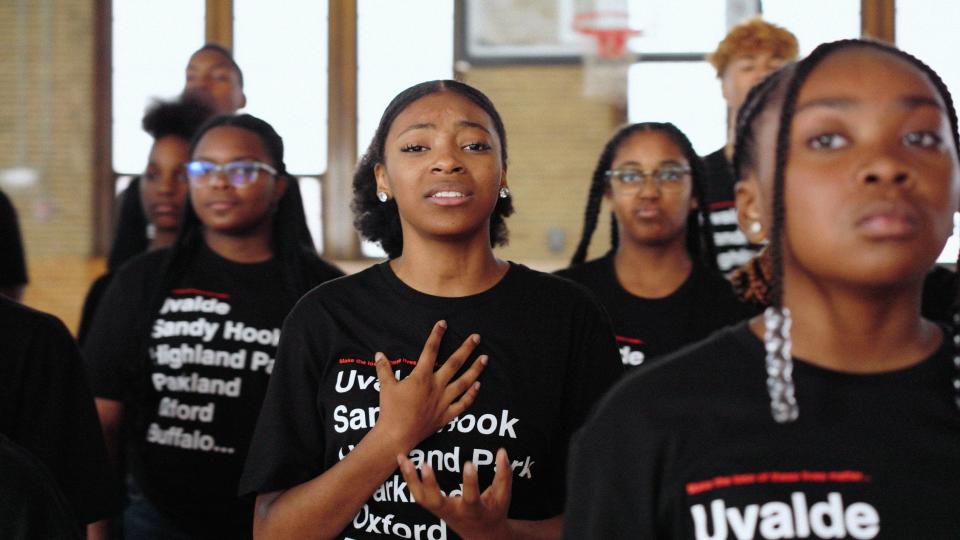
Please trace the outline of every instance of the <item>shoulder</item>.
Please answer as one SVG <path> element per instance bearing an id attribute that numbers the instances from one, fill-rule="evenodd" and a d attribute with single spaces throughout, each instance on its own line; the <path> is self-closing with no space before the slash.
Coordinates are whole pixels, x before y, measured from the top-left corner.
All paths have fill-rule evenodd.
<path id="1" fill-rule="evenodd" d="M 726 405 L 738 400 L 737 395 L 744 393 L 743 385 L 756 378 L 763 380 L 763 344 L 751 334 L 746 321 L 718 331 L 702 341 L 692 344 L 645 368 L 634 370 L 610 391 L 609 400 L 621 408 L 628 401 L 638 414 L 675 417 L 716 410 L 715 405 Z"/>
<path id="2" fill-rule="evenodd" d="M 18 335 L 40 333 L 70 336 L 70 334 L 63 322 L 53 315 L 39 311 L 16 302 L 0 296 L 0 327 L 9 327 L 18 329 Z"/>
<path id="3" fill-rule="evenodd" d="M 290 318 L 310 316 L 325 309 L 335 309 L 335 305 L 349 303 L 355 305 L 364 305 L 366 300 L 375 299 L 382 285 L 379 275 L 378 265 L 373 265 L 368 268 L 353 274 L 345 275 L 341 272 L 336 275 L 332 275 L 325 281 L 314 287 L 301 297 L 291 312 Z"/>
<path id="4" fill-rule="evenodd" d="M 588 263 L 556 272 L 551 274 L 531 269 L 520 263 L 510 262 L 514 275 L 514 286 L 521 286 L 530 291 L 536 293 L 540 296 L 551 297 L 551 301 L 559 303 L 568 302 L 578 304 L 597 304 L 593 294 L 580 280 L 573 276 L 580 275 L 581 268 L 593 263 Z"/>
<path id="5" fill-rule="evenodd" d="M 315 251 L 309 248 L 304 248 L 299 252 L 300 259 L 303 263 L 309 275 L 311 281 L 310 285 L 313 286 L 345 275 L 343 270 L 319 256 Z"/>
<path id="6" fill-rule="evenodd" d="M 128 260 L 114 272 L 117 277 L 141 274 L 155 274 L 160 272 L 164 264 L 167 260 L 171 252 L 170 248 L 163 248 L 141 253 L 133 257 Z"/>
<path id="7" fill-rule="evenodd" d="M 22 305 L 0 296 L 0 333 L 4 338 L 0 343 L 0 363 L 23 364 L 29 371 L 44 370 L 51 366 L 68 365 L 70 361 L 78 357 L 77 347 L 70 332 L 61 320 L 54 316 Z"/>
<path id="8" fill-rule="evenodd" d="M 561 270 L 555 271 L 555 275 L 581 283 L 591 282 L 605 275 L 608 263 L 608 257 L 602 257 L 580 264 L 570 266 Z"/>

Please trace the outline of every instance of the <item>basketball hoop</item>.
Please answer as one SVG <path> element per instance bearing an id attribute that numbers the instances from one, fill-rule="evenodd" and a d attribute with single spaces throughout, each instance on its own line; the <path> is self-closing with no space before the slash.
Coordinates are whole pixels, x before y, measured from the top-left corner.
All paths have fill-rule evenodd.
<path id="1" fill-rule="evenodd" d="M 629 27 L 629 13 L 624 10 L 598 10 L 578 13 L 572 19 L 572 29 L 576 32 L 592 39 L 596 45 L 583 53 L 583 92 L 585 96 L 620 107 L 626 106 L 627 76 L 633 59 L 626 46 L 629 38 L 641 35 L 642 31 Z"/>
<path id="2" fill-rule="evenodd" d="M 627 40 L 631 37 L 641 36 L 642 31 L 628 27 L 629 13 L 624 11 L 594 11 L 577 14 L 572 21 L 573 30 L 595 40 L 596 46 L 595 53 L 597 57 L 605 59 L 612 59 L 621 57 L 625 53 Z"/>

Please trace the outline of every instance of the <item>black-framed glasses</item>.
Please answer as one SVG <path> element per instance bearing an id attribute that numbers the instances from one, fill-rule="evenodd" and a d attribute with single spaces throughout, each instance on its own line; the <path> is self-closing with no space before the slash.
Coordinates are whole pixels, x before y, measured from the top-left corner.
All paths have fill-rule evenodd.
<path id="1" fill-rule="evenodd" d="M 256 181 L 261 170 L 265 171 L 271 175 L 277 175 L 277 170 L 269 164 L 257 161 L 234 161 L 223 164 L 216 164 L 209 161 L 189 161 L 186 166 L 186 175 L 192 185 L 200 186 L 208 184 L 215 175 L 222 174 L 227 181 L 235 187 L 243 187 Z"/>
<path id="2" fill-rule="evenodd" d="M 649 172 L 638 169 L 623 169 L 609 170 L 604 173 L 609 180 L 615 180 L 627 191 L 636 191 L 645 186 L 648 179 L 654 180 L 654 187 L 666 190 L 677 190 L 683 188 L 683 180 L 691 171 L 690 166 L 672 165 L 666 165 Z"/>

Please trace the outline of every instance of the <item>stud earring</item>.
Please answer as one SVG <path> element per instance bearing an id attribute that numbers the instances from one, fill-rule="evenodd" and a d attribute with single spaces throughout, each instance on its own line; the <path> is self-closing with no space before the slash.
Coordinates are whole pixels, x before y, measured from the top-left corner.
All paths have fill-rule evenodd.
<path id="1" fill-rule="evenodd" d="M 501 199 L 505 199 L 509 197 L 510 197 L 511 193 L 509 188 L 507 187 L 501 187 L 499 191 L 499 196 Z"/>
<path id="2" fill-rule="evenodd" d="M 755 221 L 750 224 L 749 228 L 749 232 L 753 234 L 759 234 L 761 233 L 763 229 L 762 225 L 759 221 Z"/>
<path id="3" fill-rule="evenodd" d="M 382 191 L 378 191 L 376 196 L 378 200 L 382 203 L 383 203 L 387 202 L 388 198 L 388 194 L 386 192 Z"/>

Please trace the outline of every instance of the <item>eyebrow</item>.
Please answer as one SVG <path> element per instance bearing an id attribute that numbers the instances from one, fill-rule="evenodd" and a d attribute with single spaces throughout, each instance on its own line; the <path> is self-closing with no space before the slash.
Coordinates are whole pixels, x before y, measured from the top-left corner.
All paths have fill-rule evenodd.
<path id="1" fill-rule="evenodd" d="M 841 97 L 829 97 L 809 101 L 801 105 L 796 108 L 796 113 L 812 108 L 823 107 L 834 109 L 848 109 L 859 105 L 859 100 L 853 98 Z M 944 106 L 934 98 L 926 95 L 917 95 L 916 94 L 902 96 L 897 99 L 898 104 L 906 109 L 911 110 L 919 107 L 930 106 L 944 112 Z"/>
<path id="2" fill-rule="evenodd" d="M 243 162 L 256 161 L 270 164 L 268 162 L 256 156 L 250 155 L 244 155 L 242 156 L 235 156 L 221 163 L 213 159 L 200 156 L 194 159 L 188 160 L 188 161 L 197 161 L 208 162 L 216 164 L 224 164 L 234 162 Z"/>
<path id="3" fill-rule="evenodd" d="M 667 159 L 660 161 L 657 165 L 658 168 L 667 165 L 676 165 L 683 166 L 682 162 L 678 160 L 672 159 Z M 639 168 L 641 164 L 640 162 L 634 160 L 630 160 L 619 164 L 618 167 L 629 166 L 634 166 Z"/>
<path id="4" fill-rule="evenodd" d="M 490 134 L 490 132 L 488 128 L 482 124 L 477 122 L 466 120 L 461 120 L 456 123 L 456 127 L 467 127 L 476 128 Z M 398 136 L 410 131 L 420 129 L 435 129 L 436 125 L 432 123 L 420 123 L 409 126 L 399 133 Z"/>

